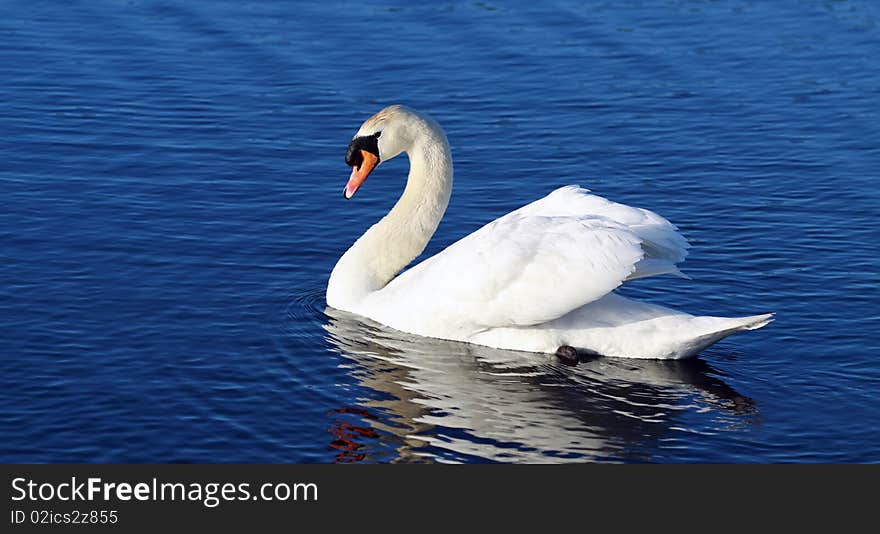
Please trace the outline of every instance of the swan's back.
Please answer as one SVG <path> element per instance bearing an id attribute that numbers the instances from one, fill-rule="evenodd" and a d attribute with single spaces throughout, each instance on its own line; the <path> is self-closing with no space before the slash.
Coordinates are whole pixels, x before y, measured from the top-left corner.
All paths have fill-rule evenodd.
<path id="1" fill-rule="evenodd" d="M 668 221 L 653 212 L 608 201 L 576 186 L 559 188 L 547 196 L 497 219 L 400 275 L 366 301 L 378 320 L 402 330 L 436 337 L 471 336 L 492 328 L 534 326 L 551 321 L 604 296 L 627 280 L 649 275 L 678 272 L 675 264 L 687 255 L 687 242 Z"/>

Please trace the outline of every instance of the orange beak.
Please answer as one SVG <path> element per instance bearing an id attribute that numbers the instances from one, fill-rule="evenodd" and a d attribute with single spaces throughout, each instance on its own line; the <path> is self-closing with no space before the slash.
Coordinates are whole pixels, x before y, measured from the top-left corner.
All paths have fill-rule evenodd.
<path id="1" fill-rule="evenodd" d="M 344 197 L 349 200 L 364 182 L 377 164 L 378 158 L 367 150 L 360 150 L 362 158 L 361 166 L 352 166 L 352 172 L 344 190 Z"/>

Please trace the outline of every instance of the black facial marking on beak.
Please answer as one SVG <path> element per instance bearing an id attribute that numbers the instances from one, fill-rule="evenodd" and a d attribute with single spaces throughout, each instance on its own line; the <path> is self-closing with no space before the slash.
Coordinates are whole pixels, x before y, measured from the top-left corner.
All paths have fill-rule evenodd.
<path id="1" fill-rule="evenodd" d="M 353 139 L 350 143 L 346 152 L 345 161 L 348 166 L 359 168 L 362 163 L 363 158 L 360 151 L 365 150 L 376 156 L 378 163 L 380 159 L 378 145 L 378 140 L 381 135 L 381 131 L 379 131 L 369 136 L 360 136 Z"/>

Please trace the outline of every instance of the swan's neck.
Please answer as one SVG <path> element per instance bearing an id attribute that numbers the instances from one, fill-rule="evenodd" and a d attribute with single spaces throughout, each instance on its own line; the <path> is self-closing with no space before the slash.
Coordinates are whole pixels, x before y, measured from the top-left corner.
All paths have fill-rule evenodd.
<path id="1" fill-rule="evenodd" d="M 382 288 L 399 272 L 423 251 L 437 227 L 447 207 L 452 187 L 452 163 L 449 145 L 442 131 L 430 130 L 407 152 L 410 162 L 410 171 L 405 189 L 399 200 L 388 214 L 359 238 L 355 243 L 339 260 L 330 276 L 327 293 L 327 303 L 335 308 L 351 311 L 369 294 Z"/>

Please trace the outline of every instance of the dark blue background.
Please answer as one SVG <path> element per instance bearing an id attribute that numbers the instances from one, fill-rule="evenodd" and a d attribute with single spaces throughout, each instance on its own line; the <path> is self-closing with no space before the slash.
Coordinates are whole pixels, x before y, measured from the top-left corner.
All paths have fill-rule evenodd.
<path id="1" fill-rule="evenodd" d="M 880 146 L 880 11 L 873 1 L 687 2 L 469 2 L 410 7 L 408 2 L 280 3 L 111 1 L 44 2 L 29 0 L 0 3 L 0 244 L 0 460 L 10 462 L 645 461 L 778 462 L 875 462 L 880 460 L 878 245 Z M 432 114 L 447 130 L 455 158 L 456 183 L 449 212 L 427 252 L 435 252 L 491 219 L 571 182 L 615 200 L 655 210 L 677 224 L 695 247 L 683 267 L 693 282 L 663 278 L 639 282 L 624 292 L 696 313 L 739 315 L 776 311 L 778 320 L 765 329 L 729 338 L 688 363 L 604 359 L 570 370 L 548 358 L 400 338 L 349 317 L 324 315 L 323 289 L 337 257 L 393 204 L 408 168 L 403 157 L 381 167 L 352 202 L 342 200 L 346 142 L 368 115 L 396 101 Z"/>

